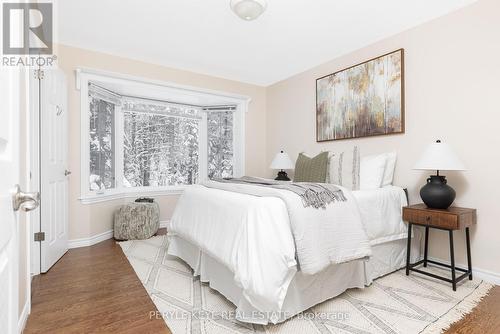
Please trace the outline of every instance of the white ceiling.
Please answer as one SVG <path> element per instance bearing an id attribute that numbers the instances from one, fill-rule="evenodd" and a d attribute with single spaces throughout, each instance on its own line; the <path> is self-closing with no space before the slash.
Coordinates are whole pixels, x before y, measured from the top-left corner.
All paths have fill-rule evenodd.
<path id="1" fill-rule="evenodd" d="M 57 2 L 58 12 L 58 42 L 70 45 L 225 78 L 266 86 L 381 39 L 445 14 L 471 3 L 476 0 L 269 0 L 266 12 L 255 21 L 243 21 L 231 12 L 228 0 L 61 0 Z"/>

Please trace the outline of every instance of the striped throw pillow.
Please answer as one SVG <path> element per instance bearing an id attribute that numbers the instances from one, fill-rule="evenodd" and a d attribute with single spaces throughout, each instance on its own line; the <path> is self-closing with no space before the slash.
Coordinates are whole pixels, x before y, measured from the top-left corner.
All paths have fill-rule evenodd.
<path id="1" fill-rule="evenodd" d="M 360 154 L 358 146 L 354 146 L 352 149 L 341 151 L 343 152 L 332 152 L 329 161 L 329 175 L 327 182 L 342 186 L 352 190 L 360 190 Z"/>

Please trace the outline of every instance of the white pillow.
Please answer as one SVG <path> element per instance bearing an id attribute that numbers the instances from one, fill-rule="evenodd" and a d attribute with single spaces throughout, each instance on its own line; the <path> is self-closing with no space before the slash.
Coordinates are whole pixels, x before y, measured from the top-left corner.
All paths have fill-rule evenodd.
<path id="1" fill-rule="evenodd" d="M 360 169 L 360 190 L 366 190 L 377 189 L 381 187 L 388 158 L 387 154 L 381 154 L 379 155 L 374 155 L 368 156 L 361 158 Z"/>
<path id="2" fill-rule="evenodd" d="M 356 145 L 351 149 L 345 150 L 341 152 L 330 152 L 329 164 L 327 182 L 343 186 L 351 190 L 359 190 L 360 186 L 360 155 L 358 147 Z"/>
<path id="3" fill-rule="evenodd" d="M 387 161 L 382 182 L 382 187 L 392 185 L 394 176 L 395 166 L 396 166 L 397 154 L 396 152 L 389 152 L 391 153 L 386 153 L 387 157 Z"/>

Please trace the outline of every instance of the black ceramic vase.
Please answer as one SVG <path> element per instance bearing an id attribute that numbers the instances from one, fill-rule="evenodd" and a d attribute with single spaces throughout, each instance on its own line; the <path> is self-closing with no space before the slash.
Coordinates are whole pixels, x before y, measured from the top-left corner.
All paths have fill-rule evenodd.
<path id="1" fill-rule="evenodd" d="M 420 191 L 420 195 L 423 201 L 429 208 L 442 209 L 447 209 L 453 202 L 456 196 L 456 193 L 454 189 L 448 185 L 445 176 L 433 175 L 427 179 L 427 184 L 422 187 Z"/>

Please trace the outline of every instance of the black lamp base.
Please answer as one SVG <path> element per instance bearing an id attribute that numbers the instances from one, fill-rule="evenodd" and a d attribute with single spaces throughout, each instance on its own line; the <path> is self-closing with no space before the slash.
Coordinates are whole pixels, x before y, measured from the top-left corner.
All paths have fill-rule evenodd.
<path id="1" fill-rule="evenodd" d="M 277 177 L 276 176 L 275 180 L 282 181 L 290 181 L 290 179 L 287 175 L 287 174 L 284 170 L 280 170 L 282 171 L 279 171 Z"/>
<path id="2" fill-rule="evenodd" d="M 420 195 L 423 201 L 429 208 L 440 209 L 447 209 L 453 202 L 456 196 L 456 193 L 454 189 L 448 185 L 445 176 L 433 175 L 427 179 L 427 184 L 422 187 L 420 191 Z"/>

